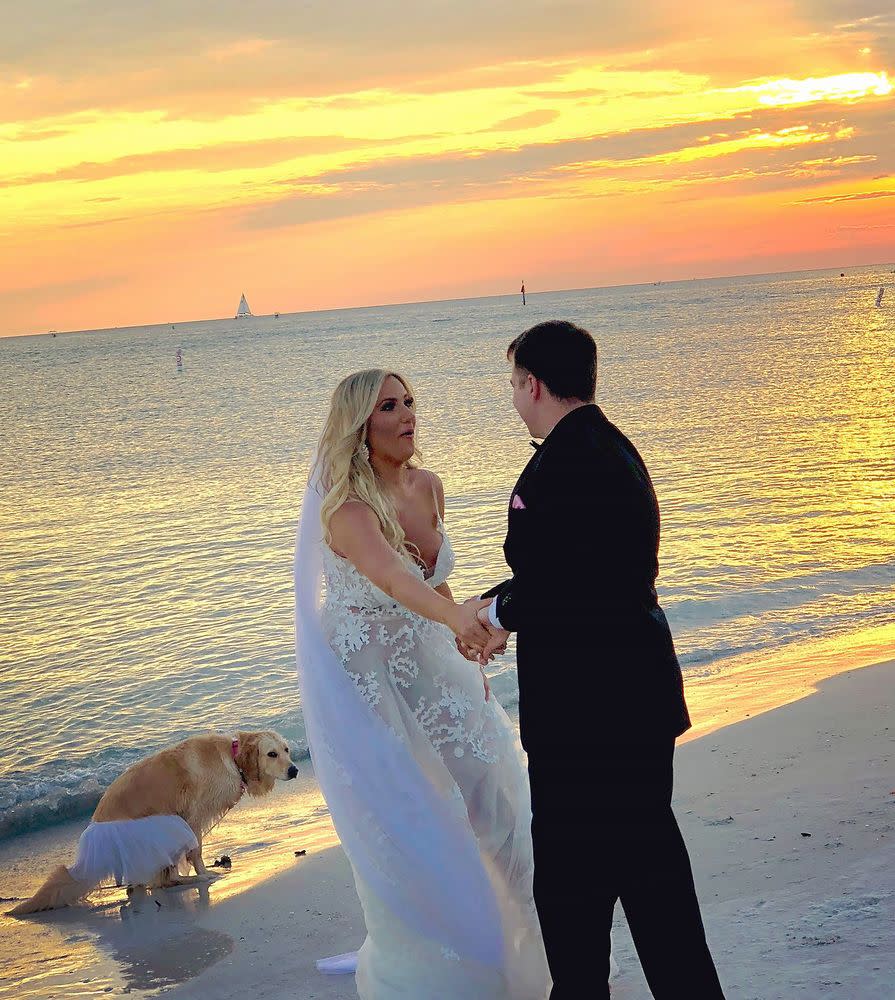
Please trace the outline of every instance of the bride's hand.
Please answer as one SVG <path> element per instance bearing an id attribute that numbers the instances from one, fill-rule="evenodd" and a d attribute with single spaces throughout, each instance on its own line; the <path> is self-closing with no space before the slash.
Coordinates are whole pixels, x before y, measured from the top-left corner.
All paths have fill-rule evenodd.
<path id="1" fill-rule="evenodd" d="M 461 605 L 455 605 L 448 625 L 458 638 L 478 654 L 493 640 L 488 628 L 479 621 L 477 614 L 480 609 L 489 605 L 491 600 L 473 599 Z"/>
<path id="2" fill-rule="evenodd" d="M 478 663 L 478 653 L 469 647 L 457 636 L 455 636 L 455 645 L 459 652 L 469 661 Z"/>
<path id="3" fill-rule="evenodd" d="M 459 637 L 455 637 L 456 646 L 459 652 L 468 660 L 477 664 L 481 673 L 484 689 L 485 701 L 489 701 L 491 691 L 489 681 L 480 658 L 480 654 L 469 648 Z"/>
<path id="4" fill-rule="evenodd" d="M 480 654 L 469 648 L 459 637 L 455 637 L 455 643 L 458 650 L 466 659 L 477 664 L 480 670 L 483 682 L 485 698 L 486 703 L 490 698 L 490 684 L 480 659 Z"/>

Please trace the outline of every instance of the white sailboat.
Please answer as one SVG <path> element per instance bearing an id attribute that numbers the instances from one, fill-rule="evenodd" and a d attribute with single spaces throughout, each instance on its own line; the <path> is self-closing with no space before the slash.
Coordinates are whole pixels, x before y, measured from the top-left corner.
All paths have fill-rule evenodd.
<path id="1" fill-rule="evenodd" d="M 247 301 L 244 293 L 242 293 L 237 312 L 235 316 L 236 319 L 247 317 L 251 317 L 253 315 Z"/>

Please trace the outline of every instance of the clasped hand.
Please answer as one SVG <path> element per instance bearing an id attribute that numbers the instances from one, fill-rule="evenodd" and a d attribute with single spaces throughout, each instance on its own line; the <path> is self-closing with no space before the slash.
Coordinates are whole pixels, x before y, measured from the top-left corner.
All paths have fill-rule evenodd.
<path id="1" fill-rule="evenodd" d="M 494 627 L 489 620 L 488 611 L 492 599 L 471 598 L 458 608 L 458 618 L 457 625 L 454 629 L 457 648 L 468 660 L 477 662 L 482 666 L 490 661 L 494 655 L 504 652 L 506 648 L 509 632 Z"/>

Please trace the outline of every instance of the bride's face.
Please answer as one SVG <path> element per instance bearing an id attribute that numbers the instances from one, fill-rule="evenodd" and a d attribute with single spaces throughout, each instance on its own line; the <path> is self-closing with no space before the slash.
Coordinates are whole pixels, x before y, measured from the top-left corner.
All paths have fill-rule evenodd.
<path id="1" fill-rule="evenodd" d="M 375 406 L 367 425 L 367 441 L 371 454 L 390 462 L 406 462 L 412 458 L 415 448 L 415 429 L 416 417 L 414 400 L 399 379 L 390 375 L 384 382 Z"/>

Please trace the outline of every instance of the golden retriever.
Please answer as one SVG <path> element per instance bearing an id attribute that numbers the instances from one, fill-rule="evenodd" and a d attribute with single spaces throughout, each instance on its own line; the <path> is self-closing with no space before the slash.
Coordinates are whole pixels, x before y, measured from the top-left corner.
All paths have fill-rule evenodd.
<path id="1" fill-rule="evenodd" d="M 202 859 L 202 838 L 246 793 L 257 798 L 270 792 L 277 780 L 290 780 L 298 774 L 285 741 L 276 731 L 240 732 L 237 739 L 217 734 L 192 737 L 131 766 L 107 788 L 79 842 L 77 862 L 70 869 L 59 865 L 34 896 L 9 911 L 11 915 L 23 915 L 70 905 L 92 891 L 105 877 L 113 876 L 118 884 L 171 885 L 188 861 L 200 880 L 212 879 Z"/>

